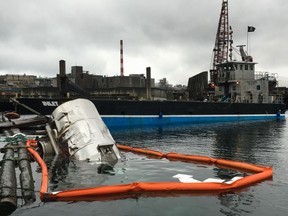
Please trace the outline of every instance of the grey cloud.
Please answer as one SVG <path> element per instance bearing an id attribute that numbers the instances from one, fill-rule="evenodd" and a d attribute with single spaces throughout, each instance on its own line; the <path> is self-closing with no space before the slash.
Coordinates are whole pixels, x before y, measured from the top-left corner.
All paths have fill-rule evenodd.
<path id="1" fill-rule="evenodd" d="M 156 80 L 165 77 L 172 83 L 186 84 L 189 77 L 204 70 L 209 70 L 222 1 L 210 0 L 149 0 L 145 1 L 115 0 L 96 1 L 92 0 L 30 0 L 24 1 L 10 0 L 1 2 L 0 15 L 0 73 L 28 73 L 44 76 L 55 76 L 58 71 L 58 61 L 64 58 L 67 62 L 67 67 L 74 65 L 81 65 L 92 73 L 97 74 L 114 75 L 119 73 L 119 40 L 124 39 L 124 60 L 125 74 L 132 73 L 143 73 L 146 66 L 152 66 L 152 74 Z M 278 0 L 277 4 L 269 0 L 229 0 L 229 17 L 234 33 L 234 45 L 246 44 L 247 38 L 247 26 L 252 25 L 256 27 L 256 31 L 250 35 L 250 46 L 252 54 L 259 64 L 257 68 L 262 69 L 262 65 L 282 76 L 286 76 L 286 47 L 287 19 L 285 15 L 288 4 L 286 0 Z"/>

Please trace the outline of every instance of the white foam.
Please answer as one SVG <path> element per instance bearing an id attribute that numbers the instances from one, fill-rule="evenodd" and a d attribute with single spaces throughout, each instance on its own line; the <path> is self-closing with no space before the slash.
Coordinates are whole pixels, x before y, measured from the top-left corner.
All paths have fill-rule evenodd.
<path id="1" fill-rule="evenodd" d="M 235 178 L 234 176 L 231 180 L 224 182 L 227 184 L 231 184 L 236 181 L 244 177 L 236 176 Z"/>
<path id="2" fill-rule="evenodd" d="M 174 175 L 173 178 L 188 178 L 193 177 L 193 175 L 181 174 L 176 174 L 178 175 Z"/>
<path id="3" fill-rule="evenodd" d="M 185 183 L 191 183 L 202 182 L 200 181 L 195 179 L 191 177 L 192 178 L 179 178 L 179 181 Z"/>
<path id="4" fill-rule="evenodd" d="M 225 181 L 226 180 L 213 178 L 209 178 L 203 181 L 204 182 L 210 182 L 221 183 Z"/>

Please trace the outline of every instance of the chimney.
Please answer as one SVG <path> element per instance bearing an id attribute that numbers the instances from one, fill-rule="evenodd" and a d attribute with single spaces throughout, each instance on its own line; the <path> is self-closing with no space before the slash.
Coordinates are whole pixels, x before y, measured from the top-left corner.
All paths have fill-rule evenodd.
<path id="1" fill-rule="evenodd" d="M 62 77 L 66 75 L 66 70 L 65 61 L 64 60 L 60 60 L 59 63 L 59 73 L 61 77 L 62 75 Z"/>
<path id="2" fill-rule="evenodd" d="M 59 77 L 58 81 L 59 85 L 59 94 L 63 97 L 67 97 L 68 89 L 67 84 L 66 69 L 65 62 L 64 60 L 60 60 L 59 63 Z"/>
<path id="3" fill-rule="evenodd" d="M 151 69 L 152 68 L 148 67 L 146 69 L 146 92 L 147 100 L 151 100 Z"/>
<path id="4" fill-rule="evenodd" d="M 124 66 L 123 63 L 124 65 L 123 56 L 123 40 L 120 40 L 120 76 L 124 76 Z"/>

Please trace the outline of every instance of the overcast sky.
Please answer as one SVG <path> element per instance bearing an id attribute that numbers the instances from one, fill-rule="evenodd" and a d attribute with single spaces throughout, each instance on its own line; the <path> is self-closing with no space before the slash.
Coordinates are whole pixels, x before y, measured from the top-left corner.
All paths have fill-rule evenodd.
<path id="1" fill-rule="evenodd" d="M 189 77 L 193 76 L 200 72 L 209 70 L 211 66 L 212 51 L 214 47 L 222 0 L 69 0 L 0 0 L 0 75 L 9 74 L 18 74 L 35 75 L 45 77 L 55 77 L 59 70 L 58 65 L 61 59 L 65 60 L 67 73 L 71 71 L 71 66 L 78 65 L 93 74 L 113 76 L 120 74 L 120 40 L 124 40 L 124 75 L 145 73 L 146 67 L 151 67 L 152 76 L 157 81 L 165 76 L 170 84 L 182 84 L 187 85 Z M 280 86 L 288 86 L 288 60 L 287 56 L 288 48 L 287 38 L 288 30 L 288 0 L 229 0 L 229 22 L 233 29 L 234 46 L 241 44 L 247 44 L 247 26 L 252 26 L 256 28 L 255 32 L 249 34 L 249 51 L 257 63 L 256 70 L 278 74 Z"/>

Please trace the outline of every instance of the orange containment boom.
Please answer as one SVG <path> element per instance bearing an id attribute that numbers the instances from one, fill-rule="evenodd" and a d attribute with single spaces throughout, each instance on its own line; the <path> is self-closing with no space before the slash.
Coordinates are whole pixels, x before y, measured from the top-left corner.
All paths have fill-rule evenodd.
<path id="1" fill-rule="evenodd" d="M 243 170 L 254 174 L 236 180 L 231 183 L 205 182 L 194 182 L 190 183 L 174 182 L 135 182 L 128 184 L 105 186 L 100 186 L 92 188 L 77 189 L 48 193 L 48 171 L 45 163 L 36 151 L 32 147 L 35 140 L 28 140 L 27 143 L 28 150 L 33 156 L 40 166 L 42 170 L 42 181 L 40 191 L 40 199 L 45 202 L 50 201 L 80 201 L 103 200 L 108 200 L 124 198 L 131 198 L 140 196 L 145 193 L 148 196 L 172 196 L 178 194 L 187 194 L 191 195 L 206 194 L 215 194 L 234 191 L 261 181 L 272 178 L 273 172 L 271 167 L 260 166 L 239 162 L 221 159 L 216 159 L 205 156 L 199 156 L 183 154 L 171 153 L 164 154 L 158 151 L 150 150 L 149 149 L 135 148 L 118 144 L 117 146 L 120 150 L 162 158 L 166 158 L 169 160 L 177 160 L 196 163 L 209 164 L 225 168 L 239 170 Z"/>

